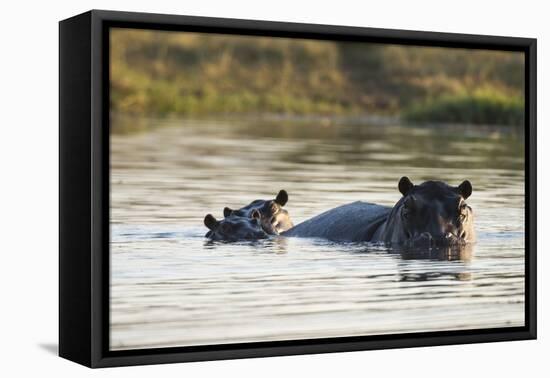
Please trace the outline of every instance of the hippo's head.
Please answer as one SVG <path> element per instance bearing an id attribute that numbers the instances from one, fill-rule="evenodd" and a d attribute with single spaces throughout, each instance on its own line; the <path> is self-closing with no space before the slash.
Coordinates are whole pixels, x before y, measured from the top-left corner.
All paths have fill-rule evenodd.
<path id="1" fill-rule="evenodd" d="M 267 238 L 268 234 L 263 229 L 260 222 L 260 213 L 257 211 L 252 211 L 249 217 L 245 217 L 234 215 L 229 216 L 219 221 L 214 218 L 211 214 L 205 216 L 204 223 L 210 231 L 205 236 L 212 240 L 236 241 L 243 240 L 254 240 Z"/>
<path id="2" fill-rule="evenodd" d="M 472 194 L 472 184 L 466 180 L 456 187 L 451 186 L 439 181 L 427 181 L 419 185 L 415 185 L 406 177 L 402 177 L 399 182 L 398 187 L 402 197 L 392 210 L 388 222 L 387 230 L 390 241 L 415 246 L 440 246 L 459 245 L 475 241 L 475 236 L 473 224 L 474 218 L 472 210 L 465 201 Z"/>
<path id="3" fill-rule="evenodd" d="M 227 207 L 224 208 L 224 215 L 226 218 L 231 216 L 250 217 L 253 211 L 258 211 L 260 215 L 260 220 L 262 227 L 267 234 L 276 235 L 293 227 L 293 224 L 287 211 L 282 208 L 288 202 L 288 193 L 284 190 L 281 189 L 274 200 L 255 200 L 248 205 L 238 210 L 234 210 Z"/>

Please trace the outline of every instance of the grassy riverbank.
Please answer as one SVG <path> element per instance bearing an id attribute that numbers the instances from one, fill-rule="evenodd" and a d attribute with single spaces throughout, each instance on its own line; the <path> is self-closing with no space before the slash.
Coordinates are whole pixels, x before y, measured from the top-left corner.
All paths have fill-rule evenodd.
<path id="1" fill-rule="evenodd" d="M 450 122 L 521 125 L 523 117 L 523 56 L 518 53 L 475 50 L 468 50 L 286 39 L 130 30 L 113 31 L 111 39 L 111 105 L 114 113 L 149 116 L 187 116 L 268 114 L 341 116 L 366 114 L 400 116 L 406 120 L 418 122 Z"/>
<path id="2" fill-rule="evenodd" d="M 516 95 L 505 95 L 501 93 L 492 91 L 475 91 L 472 93 L 465 93 L 454 95 L 446 95 L 439 98 L 431 99 L 424 103 L 411 106 L 404 110 L 402 114 L 403 119 L 410 122 L 421 123 L 439 123 L 443 122 L 450 123 L 489 124 L 506 125 L 522 125 L 524 120 L 524 101 L 523 97 Z"/>

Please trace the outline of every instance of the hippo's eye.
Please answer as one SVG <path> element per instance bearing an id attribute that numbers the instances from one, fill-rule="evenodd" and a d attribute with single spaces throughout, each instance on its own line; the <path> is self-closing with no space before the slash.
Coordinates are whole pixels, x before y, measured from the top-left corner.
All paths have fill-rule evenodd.
<path id="1" fill-rule="evenodd" d="M 276 213 L 278 211 L 279 207 L 275 202 L 272 202 L 270 206 L 270 209 L 271 213 Z"/>
<path id="2" fill-rule="evenodd" d="M 458 219 L 460 222 L 464 222 L 466 220 L 468 213 L 467 208 L 467 204 L 464 203 L 460 205 Z"/>

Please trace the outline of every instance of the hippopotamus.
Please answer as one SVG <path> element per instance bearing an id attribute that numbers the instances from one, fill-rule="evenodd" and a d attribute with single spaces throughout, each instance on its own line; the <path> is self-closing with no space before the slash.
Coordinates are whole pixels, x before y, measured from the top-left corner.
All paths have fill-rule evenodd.
<path id="1" fill-rule="evenodd" d="M 472 208 L 464 201 L 472 194 L 472 184 L 466 180 L 456 187 L 448 185 L 440 181 L 428 181 L 415 186 L 407 176 L 399 179 L 398 188 L 402 196 L 393 207 L 385 206 L 359 201 L 334 208 L 301 223 L 281 235 L 293 237 L 318 237 L 335 241 L 352 242 L 365 241 L 399 245 L 424 247 L 458 245 L 475 242 L 475 234 L 473 224 L 474 219 Z"/>
<path id="2" fill-rule="evenodd" d="M 210 214 L 206 215 L 204 219 L 204 223 L 209 230 L 205 237 L 218 241 L 231 241 L 254 240 L 264 239 L 269 237 L 262 227 L 260 219 L 261 217 L 259 210 L 254 210 L 247 216 L 229 215 L 218 221 Z"/>
<path id="3" fill-rule="evenodd" d="M 248 205 L 237 210 L 234 210 L 226 206 L 223 211 L 225 217 L 236 216 L 250 218 L 252 213 L 255 211 L 259 212 L 260 216 L 260 222 L 263 229 L 267 234 L 273 235 L 277 235 L 293 227 L 293 224 L 287 211 L 282 208 L 288 201 L 288 193 L 284 190 L 281 189 L 274 200 L 255 200 Z"/>

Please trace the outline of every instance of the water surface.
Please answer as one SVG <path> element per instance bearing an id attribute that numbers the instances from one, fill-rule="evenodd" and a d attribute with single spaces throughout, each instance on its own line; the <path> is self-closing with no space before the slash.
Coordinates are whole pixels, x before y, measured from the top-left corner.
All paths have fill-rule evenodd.
<path id="1" fill-rule="evenodd" d="M 372 125 L 363 122 L 339 124 L 324 122 L 173 120 L 146 120 L 143 132 L 111 135 L 111 350 L 361 335 L 517 326 L 524 325 L 524 141 L 514 133 L 471 126 L 439 127 L 406 127 L 392 124 Z M 435 252 L 413 253 L 365 243 L 334 243 L 319 239 L 277 238 L 257 242 L 211 243 L 204 238 L 203 218 L 208 212 L 221 219 L 223 206 L 237 208 L 257 199 L 272 199 L 281 188 L 289 192 L 288 210 L 296 224 L 335 206 L 359 200 L 392 206 L 400 198 L 396 182 L 405 174 L 415 182 L 438 178 L 456 186 L 466 178 L 472 182 L 474 191 L 468 202 L 474 209 L 478 241 L 474 247 L 458 256 Z"/>

